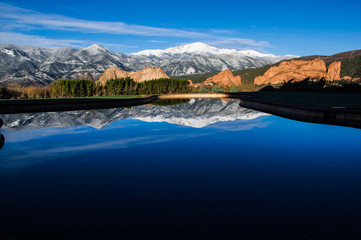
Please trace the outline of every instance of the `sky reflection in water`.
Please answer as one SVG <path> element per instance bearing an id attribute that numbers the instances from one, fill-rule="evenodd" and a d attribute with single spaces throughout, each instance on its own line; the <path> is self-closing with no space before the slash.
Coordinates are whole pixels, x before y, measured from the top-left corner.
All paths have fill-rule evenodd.
<path id="1" fill-rule="evenodd" d="M 25 127 L 34 116 L 28 117 L 18 132 L 15 127 L 2 131 L 7 141 L 0 153 L 0 188 L 3 195 L 0 200 L 2 210 L 0 232 L 11 233 L 12 228 L 21 233 L 52 237 L 61 234 L 65 236 L 126 236 L 134 234 L 145 235 L 199 234 L 248 236 L 269 235 L 301 237 L 327 234 L 356 235 L 360 234 L 361 170 L 361 129 L 299 122 L 263 114 L 249 120 L 237 119 L 216 122 L 200 128 L 163 122 L 147 122 L 130 118 L 112 122 L 101 129 L 83 125 L 60 127 L 48 126 L 47 128 L 29 129 Z M 180 118 L 190 112 L 193 118 L 201 119 L 194 107 L 187 110 L 181 109 Z M 222 108 L 218 111 L 238 111 L 231 103 L 218 102 Z M 114 116 L 120 116 L 119 111 L 111 111 Z M 97 114 L 80 112 L 81 116 Z M 134 118 L 137 107 L 132 110 Z M 10 116 L 0 116 L 6 120 Z M 160 110 L 154 108 L 150 113 Z M 45 233 L 44 226 L 49 230 Z"/>

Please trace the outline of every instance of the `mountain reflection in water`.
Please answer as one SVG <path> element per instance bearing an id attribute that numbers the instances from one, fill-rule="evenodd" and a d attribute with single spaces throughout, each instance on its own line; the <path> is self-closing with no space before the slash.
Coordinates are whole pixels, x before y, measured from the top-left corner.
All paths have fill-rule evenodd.
<path id="1" fill-rule="evenodd" d="M 170 106 L 145 105 L 128 108 L 119 108 L 109 109 L 89 110 L 62 112 L 30 113 L 24 114 L 16 114 L 2 115 L 5 123 L 4 129 L 8 131 L 17 131 L 25 129 L 34 129 L 54 127 L 65 127 L 83 125 L 88 125 L 98 129 L 103 128 L 113 122 L 129 118 L 137 119 L 148 122 L 165 122 L 192 127 L 197 128 L 201 128 L 217 122 L 240 120 L 252 120 L 262 116 L 267 116 L 268 114 L 245 108 L 240 107 L 237 100 L 224 101 L 219 99 L 192 99 L 189 103 Z"/>
<path id="2" fill-rule="evenodd" d="M 4 130 L 8 146 L 22 146 L 21 154 L 15 154 L 10 150 L 4 153 L 4 160 L 0 162 L 0 171 L 15 168 L 20 168 L 61 156 L 69 158 L 77 154 L 89 151 L 97 151 L 113 149 L 123 149 L 131 147 L 173 141 L 183 139 L 192 139 L 202 136 L 219 134 L 219 131 L 239 131 L 266 127 L 269 123 L 265 118 L 268 114 L 240 107 L 237 100 L 224 101 L 219 99 L 206 99 L 196 100 L 192 99 L 189 103 L 168 106 L 150 105 L 145 105 L 128 108 L 121 108 L 77 111 L 33 113 L 1 115 L 4 120 Z M 200 133 L 196 129 L 204 129 Z"/>

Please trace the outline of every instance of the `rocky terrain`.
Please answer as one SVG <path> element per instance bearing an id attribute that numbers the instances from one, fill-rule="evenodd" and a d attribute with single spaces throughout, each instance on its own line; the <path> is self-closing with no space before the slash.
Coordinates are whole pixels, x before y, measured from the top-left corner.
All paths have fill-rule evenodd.
<path id="1" fill-rule="evenodd" d="M 88 125 L 97 128 L 102 128 L 116 121 L 131 118 L 149 122 L 166 122 L 174 124 L 198 128 L 206 127 L 217 122 L 240 120 L 252 120 L 262 116 L 267 116 L 268 114 L 245 108 L 240 107 L 238 100 L 223 101 L 219 99 L 192 99 L 189 103 L 165 107 L 152 105 L 143 105 L 130 108 L 122 108 L 60 112 L 35 113 L 23 114 L 18 114 L 0 115 L 4 122 L 3 129 L 7 131 L 17 131 L 27 129 L 34 129 L 54 127 L 65 127 L 81 125 Z"/>
<path id="2" fill-rule="evenodd" d="M 99 45 L 93 45 L 89 47 L 81 49 L 63 48 L 52 48 L 6 45 L 0 45 L 0 85 L 5 85 L 15 82 L 25 85 L 37 84 L 40 85 L 46 85 L 58 79 L 84 79 L 98 80 L 105 70 L 111 67 L 126 71 L 138 71 L 149 66 L 160 67 L 165 71 L 168 76 L 179 76 L 189 74 L 212 72 L 217 72 L 225 70 L 234 70 L 259 67 L 295 57 L 291 55 L 277 56 L 270 54 L 264 54 L 250 50 L 239 51 L 230 49 L 219 49 L 199 42 L 166 49 L 164 50 L 147 50 L 128 55 L 112 52 Z"/>
<path id="3" fill-rule="evenodd" d="M 143 69 L 136 72 L 132 71 L 126 71 L 113 67 L 106 69 L 105 71 L 98 81 L 102 84 L 105 85 L 106 81 L 112 79 L 128 77 L 132 78 L 134 81 L 138 82 L 142 82 L 148 80 L 163 78 L 169 78 L 165 72 L 164 71 L 164 70 L 158 67 L 147 67 Z"/>
<path id="4" fill-rule="evenodd" d="M 255 85 L 268 84 L 268 83 L 275 84 L 286 82 L 292 79 L 296 81 L 300 81 L 308 78 L 319 79 L 324 78 L 329 81 L 340 80 L 341 62 L 337 61 L 330 64 L 328 68 L 323 60 L 319 59 L 315 59 L 310 61 L 302 60 L 294 60 L 281 62 L 278 66 L 274 66 L 270 68 L 265 72 L 263 76 L 259 76 L 255 78 L 254 83 Z"/>
<path id="5" fill-rule="evenodd" d="M 241 77 L 239 76 L 234 76 L 231 70 L 225 70 L 218 73 L 218 74 L 207 79 L 202 83 L 196 85 L 207 85 L 226 86 L 241 86 Z"/>

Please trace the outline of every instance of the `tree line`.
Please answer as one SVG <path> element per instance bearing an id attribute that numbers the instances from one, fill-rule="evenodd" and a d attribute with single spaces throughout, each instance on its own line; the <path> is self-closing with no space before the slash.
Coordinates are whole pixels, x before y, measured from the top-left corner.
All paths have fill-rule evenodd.
<path id="1" fill-rule="evenodd" d="M 135 82 L 131 77 L 126 77 L 124 78 L 108 80 L 105 85 L 89 80 L 82 80 L 78 79 L 74 80 L 58 80 L 46 87 L 36 87 L 32 86 L 28 87 L 23 87 L 19 85 L 15 85 L 6 87 L 0 87 L 0 98 L 7 99 L 13 98 L 17 99 L 26 98 L 53 98 L 76 97 L 105 96 L 116 95 L 138 95 L 161 94 L 182 93 L 186 93 L 190 91 L 189 81 L 187 80 L 170 78 L 171 79 L 165 78 L 156 79 L 140 82 Z"/>
<path id="2" fill-rule="evenodd" d="M 156 79 L 140 82 L 136 82 L 129 77 L 125 78 L 108 80 L 103 88 L 103 92 L 108 95 L 134 95 L 141 94 L 139 95 L 158 94 L 185 93 L 190 92 L 189 81 L 181 79 L 166 78 L 162 78 Z"/>

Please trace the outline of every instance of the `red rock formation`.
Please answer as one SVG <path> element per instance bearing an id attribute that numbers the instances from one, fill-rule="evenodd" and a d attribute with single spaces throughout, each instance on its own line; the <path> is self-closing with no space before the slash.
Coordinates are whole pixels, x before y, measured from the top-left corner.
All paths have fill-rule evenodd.
<path id="1" fill-rule="evenodd" d="M 111 67 L 107 69 L 106 69 L 103 74 L 98 81 L 104 85 L 106 81 L 110 79 L 114 79 L 123 78 L 129 76 L 135 72 L 129 72 L 121 70 L 115 67 Z"/>
<path id="2" fill-rule="evenodd" d="M 331 63 L 328 68 L 327 75 L 326 79 L 330 81 L 339 80 L 340 80 L 341 66 L 341 61 L 338 61 Z"/>
<path id="3" fill-rule="evenodd" d="M 286 82 L 292 79 L 296 81 L 300 81 L 309 77 L 315 79 L 325 78 L 327 80 L 331 81 L 340 79 L 341 62 L 335 62 L 331 64 L 327 71 L 326 65 L 324 61 L 320 59 L 315 59 L 311 61 L 295 60 L 281 62 L 278 66 L 270 67 L 263 76 L 256 77 L 254 81 L 255 85 L 268 84 L 268 83 L 275 84 Z"/>
<path id="4" fill-rule="evenodd" d="M 164 70 L 158 67 L 148 67 L 143 69 L 136 72 L 130 71 L 131 72 L 124 71 L 114 67 L 113 67 L 106 69 L 103 74 L 98 81 L 99 82 L 104 85 L 105 85 L 106 81 L 112 79 L 120 78 L 129 77 L 133 79 L 137 82 L 141 82 L 143 81 L 161 78 L 169 78 L 164 71 Z"/>
<path id="5" fill-rule="evenodd" d="M 241 77 L 239 76 L 234 76 L 232 72 L 229 70 L 225 70 L 218 73 L 218 74 L 207 79 L 202 83 L 199 85 L 208 85 L 227 86 L 240 86 L 241 84 Z"/>

